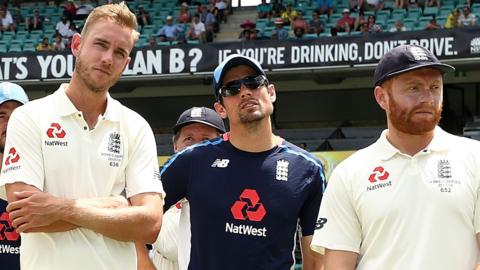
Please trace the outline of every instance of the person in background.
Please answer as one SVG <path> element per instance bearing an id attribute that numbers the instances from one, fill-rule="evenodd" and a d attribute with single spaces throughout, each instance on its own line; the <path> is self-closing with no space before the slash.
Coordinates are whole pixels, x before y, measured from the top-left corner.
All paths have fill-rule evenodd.
<path id="1" fill-rule="evenodd" d="M 153 245 L 153 263 L 157 269 L 168 270 L 187 270 L 190 254 L 190 207 L 187 199 L 182 199 L 177 203 L 165 212 L 162 223 L 162 228 L 157 240 Z M 215 111 L 209 108 L 203 107 L 193 107 L 181 113 L 173 129 L 174 135 L 172 139 L 174 152 L 177 153 L 183 150 L 187 147 L 204 141 L 213 139 L 226 132 L 223 121 Z"/>
<path id="2" fill-rule="evenodd" d="M 24 89 L 18 84 L 7 82 L 1 82 L 0 87 L 0 160 L 3 160 L 3 156 L 10 153 L 5 153 L 5 147 L 8 121 L 9 123 L 10 116 L 15 109 L 23 105 L 29 101 Z M 12 225 L 8 212 L 6 211 L 7 201 L 0 199 L 0 217 L 2 221 L 3 228 L 0 234 L 2 237 L 0 239 L 0 246 L 9 248 L 8 252 L 0 252 L 0 261 L 3 269 L 14 270 L 20 270 L 20 234 L 17 233 Z M 0 171 L 1 169 L 1 163 L 0 165 Z"/>
<path id="3" fill-rule="evenodd" d="M 45 51 L 53 51 L 54 49 L 54 48 L 51 43 L 50 45 L 49 37 L 48 36 L 44 36 L 46 37 L 43 37 L 42 42 L 39 43 L 36 47 L 36 51 L 40 51 L 38 52 Z"/>

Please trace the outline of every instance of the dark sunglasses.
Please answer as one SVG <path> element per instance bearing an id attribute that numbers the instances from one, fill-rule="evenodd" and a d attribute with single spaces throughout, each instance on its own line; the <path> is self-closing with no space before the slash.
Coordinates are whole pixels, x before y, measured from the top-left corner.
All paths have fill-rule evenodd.
<path id="1" fill-rule="evenodd" d="M 263 75 L 259 75 L 257 76 L 251 76 L 245 77 L 241 79 L 232 81 L 223 86 L 219 89 L 220 94 L 224 97 L 228 97 L 237 95 L 240 91 L 241 86 L 242 84 L 249 89 L 252 90 L 258 89 L 260 86 L 264 85 L 268 85 L 268 81 L 266 77 Z"/>

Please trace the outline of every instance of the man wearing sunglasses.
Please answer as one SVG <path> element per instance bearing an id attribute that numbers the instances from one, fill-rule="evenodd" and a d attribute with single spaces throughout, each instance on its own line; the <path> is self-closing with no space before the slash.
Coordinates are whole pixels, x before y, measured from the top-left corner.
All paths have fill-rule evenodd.
<path id="1" fill-rule="evenodd" d="M 214 105 L 218 114 L 229 121 L 230 131 L 219 138 L 198 144 L 173 156 L 161 172 L 161 179 L 168 195 L 165 200 L 165 210 L 185 196 L 190 203 L 191 241 L 189 270 L 206 269 L 212 270 L 221 269 L 260 269 L 283 270 L 292 269 L 294 264 L 294 242 L 297 225 L 301 227 L 304 270 L 321 269 L 322 258 L 310 250 L 309 246 L 315 226 L 316 219 L 325 184 L 325 179 L 321 162 L 305 151 L 273 134 L 270 116 L 273 112 L 273 103 L 276 98 L 275 86 L 269 82 L 261 66 L 256 60 L 239 55 L 230 55 L 214 71 L 213 85 L 216 101 Z"/>

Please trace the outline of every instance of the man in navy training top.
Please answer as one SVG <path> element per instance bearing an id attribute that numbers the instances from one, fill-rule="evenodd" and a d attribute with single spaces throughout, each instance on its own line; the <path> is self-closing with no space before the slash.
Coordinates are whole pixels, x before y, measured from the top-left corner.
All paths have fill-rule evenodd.
<path id="1" fill-rule="evenodd" d="M 273 103 L 276 98 L 275 86 L 269 83 L 261 66 L 256 60 L 239 55 L 230 55 L 214 71 L 213 85 L 216 101 L 214 105 L 217 112 L 223 118 L 229 121 L 231 131 L 218 138 L 195 145 L 173 156 L 161 171 L 161 178 L 167 195 L 165 201 L 165 210 L 184 197 L 190 202 L 191 240 L 190 270 L 205 269 L 211 270 L 258 269 L 283 270 L 292 269 L 295 262 L 293 255 L 297 222 L 301 227 L 304 270 L 320 269 L 323 258 L 309 249 L 325 184 L 324 172 L 319 160 L 302 149 L 273 134 L 270 116 L 273 112 Z"/>

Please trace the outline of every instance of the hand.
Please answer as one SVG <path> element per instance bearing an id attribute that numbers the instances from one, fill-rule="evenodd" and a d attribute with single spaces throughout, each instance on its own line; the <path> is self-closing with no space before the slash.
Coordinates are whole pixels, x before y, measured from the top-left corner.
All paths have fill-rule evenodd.
<path id="1" fill-rule="evenodd" d="M 20 192 L 14 192 L 16 200 L 8 204 L 6 210 L 7 210 L 12 221 L 12 225 L 18 233 L 24 232 L 28 232 L 33 229 L 39 227 L 47 226 L 60 219 L 62 211 L 68 204 L 68 200 L 56 197 L 44 192 L 34 191 L 22 191 Z"/>

